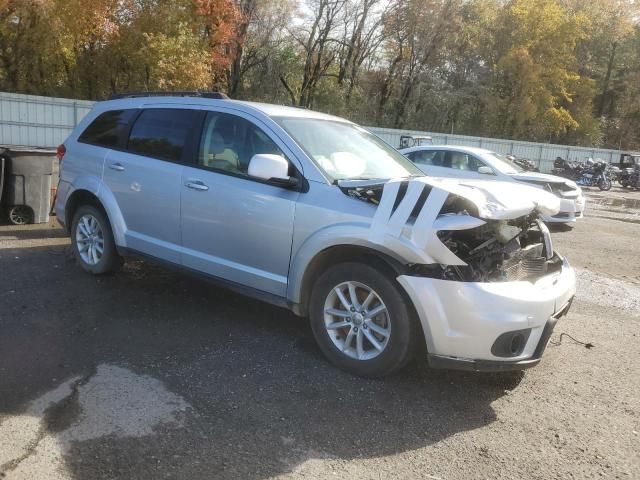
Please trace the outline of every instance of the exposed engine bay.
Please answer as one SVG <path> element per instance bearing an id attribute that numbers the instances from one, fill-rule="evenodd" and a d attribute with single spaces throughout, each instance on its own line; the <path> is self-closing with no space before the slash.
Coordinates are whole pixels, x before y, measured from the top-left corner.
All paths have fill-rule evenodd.
<path id="1" fill-rule="evenodd" d="M 524 182 L 543 188 L 548 191 L 554 194 L 564 196 L 577 196 L 578 192 L 577 188 L 569 185 L 565 182 L 552 182 L 541 180 L 524 180 Z"/>
<path id="2" fill-rule="evenodd" d="M 537 213 L 510 221 L 491 221 L 484 225 L 470 230 L 452 231 L 441 231 L 437 234 L 446 246 L 467 264 L 466 266 L 440 266 L 440 272 L 429 269 L 430 276 L 437 274 L 443 279 L 478 282 L 535 280 L 545 275 L 561 269 L 562 265 L 561 259 L 551 251 L 550 242 L 545 236 L 546 227 L 537 218 Z"/>
<path id="3" fill-rule="evenodd" d="M 548 230 L 539 218 L 539 212 L 534 209 L 525 215 L 510 219 L 489 219 L 480 217 L 478 204 L 454 193 L 450 193 L 442 204 L 432 228 L 437 229 L 436 243 L 441 243 L 460 260 L 459 264 L 445 265 L 441 263 L 421 264 L 413 264 L 409 266 L 412 275 L 425 276 L 446 280 L 476 282 L 524 281 L 533 281 L 548 274 L 562 269 L 562 259 L 554 254 Z M 380 206 L 385 183 L 346 182 L 340 185 L 345 195 Z M 407 226 L 413 226 L 418 215 L 424 207 L 429 205 L 430 188 L 425 188 L 412 206 L 411 211 L 407 218 Z M 454 228 L 450 230 L 439 226 L 460 224 L 461 217 L 471 217 L 482 218 L 481 225 L 473 228 Z M 407 191 L 407 186 L 401 184 L 397 195 L 393 200 L 391 215 L 398 209 Z"/>

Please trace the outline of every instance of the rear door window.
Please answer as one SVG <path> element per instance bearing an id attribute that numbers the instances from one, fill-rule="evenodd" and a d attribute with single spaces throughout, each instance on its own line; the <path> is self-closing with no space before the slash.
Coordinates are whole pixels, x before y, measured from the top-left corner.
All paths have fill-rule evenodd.
<path id="1" fill-rule="evenodd" d="M 191 134 L 195 129 L 198 112 L 192 110 L 176 109 L 145 109 L 136 120 L 131 130 L 127 145 L 127 150 L 133 153 L 170 161 L 178 161 L 182 159 Z"/>
<path id="2" fill-rule="evenodd" d="M 444 155 L 444 151 L 432 150 L 420 150 L 409 153 L 408 156 L 414 163 L 420 165 L 439 166 L 443 166 Z"/>
<path id="3" fill-rule="evenodd" d="M 79 142 L 91 144 L 111 148 L 119 147 L 122 138 L 125 134 L 129 123 L 138 110 L 129 110 L 118 110 L 108 111 L 101 114 L 85 129 L 78 139 Z"/>
<path id="4" fill-rule="evenodd" d="M 479 167 L 485 165 L 473 156 L 469 154 L 461 152 L 454 151 L 450 151 L 447 156 L 446 165 L 449 168 L 466 171 L 470 171 L 477 172 Z"/>

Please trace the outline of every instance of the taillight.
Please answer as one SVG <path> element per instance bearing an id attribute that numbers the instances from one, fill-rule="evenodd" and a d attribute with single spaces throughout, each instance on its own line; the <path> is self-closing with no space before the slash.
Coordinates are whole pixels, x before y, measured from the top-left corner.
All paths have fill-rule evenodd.
<path id="1" fill-rule="evenodd" d="M 64 144 L 60 144 L 57 148 L 56 153 L 56 155 L 58 159 L 60 164 L 62 164 L 63 159 L 66 152 L 66 148 Z"/>

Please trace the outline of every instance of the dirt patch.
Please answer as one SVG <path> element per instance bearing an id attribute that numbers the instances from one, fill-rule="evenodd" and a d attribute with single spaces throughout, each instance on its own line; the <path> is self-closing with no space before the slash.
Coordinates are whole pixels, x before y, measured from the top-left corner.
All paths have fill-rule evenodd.
<path id="1" fill-rule="evenodd" d="M 600 275 L 592 271 L 581 269 L 577 271 L 577 298 L 582 302 L 595 304 L 601 307 L 607 307 L 614 308 L 633 316 L 640 316 L 640 282 L 636 283 L 632 282 Z"/>

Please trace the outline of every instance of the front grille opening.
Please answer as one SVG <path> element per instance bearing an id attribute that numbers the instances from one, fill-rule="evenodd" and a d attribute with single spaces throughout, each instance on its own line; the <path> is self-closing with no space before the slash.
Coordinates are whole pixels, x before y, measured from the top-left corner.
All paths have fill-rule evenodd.
<path id="1" fill-rule="evenodd" d="M 526 247 L 516 252 L 508 259 L 503 263 L 504 275 L 506 281 L 519 281 L 540 278 L 546 274 L 547 266 L 547 260 L 543 253 L 544 248 L 542 243 L 538 243 Z"/>

